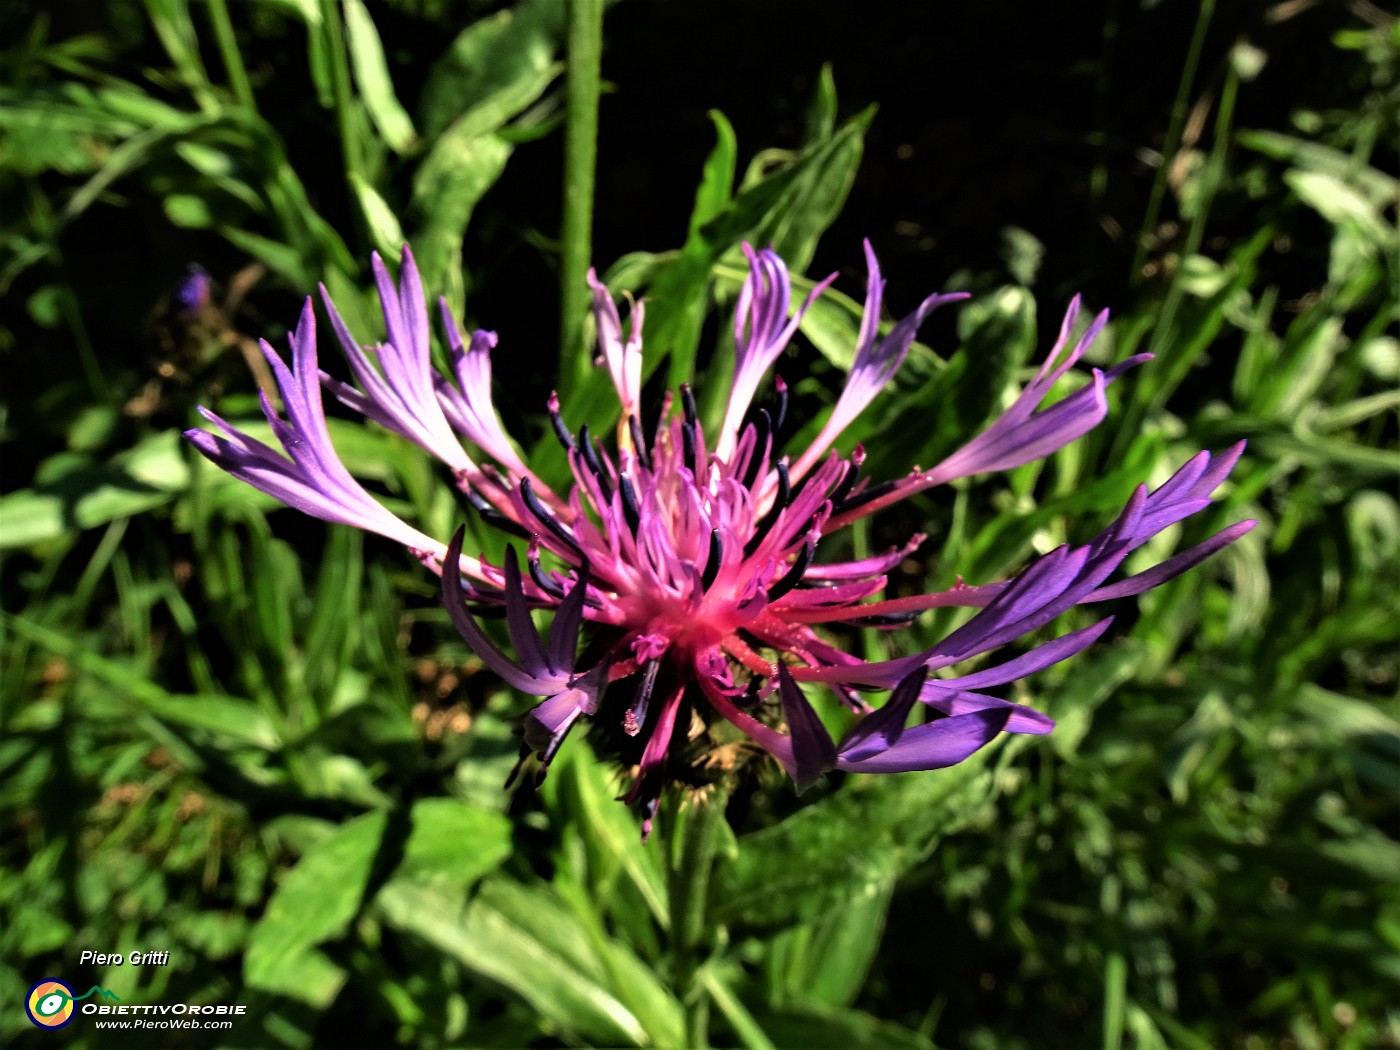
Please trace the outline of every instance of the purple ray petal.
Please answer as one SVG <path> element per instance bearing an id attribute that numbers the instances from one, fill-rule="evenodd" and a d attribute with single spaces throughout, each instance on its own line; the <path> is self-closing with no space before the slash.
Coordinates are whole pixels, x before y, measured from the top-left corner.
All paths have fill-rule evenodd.
<path id="1" fill-rule="evenodd" d="M 1009 716 L 1003 731 L 1011 733 L 1041 735 L 1051 732 L 1055 724 L 1053 719 L 1027 706 L 1000 698 L 970 691 L 946 688 L 946 681 L 929 679 L 919 697 L 922 702 L 946 715 L 955 716 L 986 710 L 1005 710 Z"/>
<path id="2" fill-rule="evenodd" d="M 836 767 L 849 772 L 876 773 L 910 772 L 944 768 L 962 762 L 1005 730 L 1010 713 L 996 708 L 950 717 L 911 727 L 888 750 L 860 760 L 837 759 Z"/>
<path id="3" fill-rule="evenodd" d="M 1002 664 L 950 680 L 942 680 L 946 686 L 972 690 L 1003 684 L 1021 679 L 1062 661 L 1080 652 L 1099 638 L 1113 621 L 1113 617 L 1108 617 L 1088 627 L 1069 633 Z"/>
<path id="4" fill-rule="evenodd" d="M 889 750 L 904 732 L 910 714 L 927 677 L 927 669 L 921 667 L 900 681 L 885 704 L 874 712 L 865 716 L 844 738 L 839 749 L 840 758 L 849 762 L 861 760 Z"/>
<path id="5" fill-rule="evenodd" d="M 545 680 L 533 676 L 510 660 L 479 628 L 467 607 L 459 573 L 456 569 L 461 552 L 465 529 L 459 526 L 448 546 L 442 574 L 442 589 L 444 602 L 454 625 L 470 647 L 492 670 L 509 684 L 523 692 L 535 695 L 548 695 L 558 692 L 561 684 L 555 677 Z"/>
<path id="6" fill-rule="evenodd" d="M 573 667 L 584 603 L 587 594 L 589 578 L 589 566 L 586 560 L 578 570 L 576 582 L 558 606 L 549 630 L 547 650 L 550 668 L 557 673 L 561 673 Z"/>
<path id="7" fill-rule="evenodd" d="M 844 388 L 822 431 L 793 467 L 793 478 L 801 478 L 820 459 L 835 440 L 878 394 L 899 369 L 923 322 L 932 311 L 942 305 L 968 298 L 967 293 L 934 294 L 925 299 L 917 309 L 897 322 L 883 340 L 876 342 L 881 298 L 884 284 L 873 249 L 868 240 L 864 244 L 869 274 L 867 297 L 857 351 Z"/>
<path id="8" fill-rule="evenodd" d="M 792 316 L 788 316 L 791 294 L 791 284 L 786 264 L 771 248 L 756 252 L 746 243 L 743 248 L 751 270 L 741 288 L 735 318 L 736 360 L 729 400 L 715 453 L 727 462 L 733 454 L 740 426 L 762 379 L 785 349 L 805 313 L 837 276 L 834 272 L 815 286 Z"/>
<path id="9" fill-rule="evenodd" d="M 834 767 L 837 755 L 836 748 L 822 722 L 785 666 L 779 665 L 779 688 L 783 711 L 789 728 L 795 771 L 793 776 L 800 794 L 818 780 L 822 774 Z"/>
<path id="10" fill-rule="evenodd" d="M 506 547 L 504 564 L 504 598 L 508 631 L 520 665 L 526 673 L 541 680 L 552 676 L 550 667 L 531 617 L 529 607 L 524 592 L 516 554 L 513 547 Z"/>
<path id="11" fill-rule="evenodd" d="M 1166 560 L 1155 567 L 1098 588 L 1082 599 L 1083 603 L 1097 602 L 1140 594 L 1184 573 L 1252 530 L 1259 522 L 1249 519 L 1230 526 L 1203 542 Z"/>

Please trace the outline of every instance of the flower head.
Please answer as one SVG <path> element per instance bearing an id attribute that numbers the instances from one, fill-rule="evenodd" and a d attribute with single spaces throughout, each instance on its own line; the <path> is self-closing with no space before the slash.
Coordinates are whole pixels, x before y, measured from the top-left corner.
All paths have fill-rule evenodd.
<path id="1" fill-rule="evenodd" d="M 642 305 L 633 304 L 627 336 L 608 290 L 590 273 L 600 348 L 623 410 L 620 438 L 611 451 L 568 421 L 556 396 L 548 411 L 573 473 L 569 491 L 556 494 L 524 464 L 502 427 L 490 399 L 492 332 L 463 339 L 444 303 L 442 311 L 453 375 L 436 374 L 430 364 L 426 305 L 413 258 L 406 248 L 398 288 L 377 257 L 373 261 L 389 339 L 374 349 L 358 343 L 325 296 L 325 305 L 358 385 L 345 384 L 318 369 L 311 301 L 292 339 L 293 368 L 264 343 L 286 406 L 286 422 L 263 403 L 286 457 L 206 414 L 227 436 L 192 430 L 187 435 L 206 456 L 240 478 L 313 516 L 365 528 L 402 542 L 442 576 L 443 598 L 459 631 L 490 669 L 518 691 L 542 698 L 525 720 L 523 756 L 536 755 L 542 772 L 572 727 L 585 717 L 634 774 L 625 800 L 642 808 L 648 829 L 665 782 L 688 771 L 716 729 L 727 722 L 778 761 L 802 790 L 830 770 L 877 773 L 934 769 L 958 763 L 1002 733 L 1047 733 L 1054 723 L 1041 713 L 987 692 L 1066 660 L 1099 638 L 1112 618 L 1052 639 L 1018 656 L 954 677 L 930 677 L 1031 634 L 1071 608 L 1137 594 L 1178 575 L 1252 528 L 1247 520 L 1135 576 L 1117 575 L 1127 556 L 1164 528 L 1204 509 L 1240 454 L 1241 445 L 1216 458 L 1202 451 L 1155 491 L 1140 486 L 1116 520 L 1085 546 L 1056 548 L 1010 580 L 908 598 L 878 599 L 891 571 L 924 537 L 876 556 L 832 563 L 819 557 L 834 532 L 913 493 L 968 475 L 1008 469 L 1048 455 L 1096 426 L 1107 414 L 1104 388 L 1147 356 L 1128 358 L 1049 407 L 1041 407 L 1054 384 L 1083 354 L 1107 321 L 1102 314 L 1076 339 L 1077 300 L 1071 304 L 1058 341 L 1032 382 L 997 420 L 933 468 L 873 486 L 861 479 L 864 451 L 832 452 L 838 437 L 895 374 L 928 313 L 960 295 L 934 295 L 879 337 L 884 281 L 867 243 L 869 277 L 864 319 L 846 386 L 814 442 L 791 459 L 779 437 L 787 390 L 776 380 L 777 406 L 752 410 L 759 388 L 828 278 L 793 313 L 787 267 L 773 251 L 745 249 L 751 266 L 735 311 L 736 369 L 719 432 L 706 434 L 688 386 L 647 426 L 641 418 Z M 445 545 L 393 516 L 347 473 L 331 446 L 320 401 L 321 386 L 356 411 L 415 442 L 447 464 L 464 496 L 487 521 L 525 539 L 525 572 L 513 550 L 500 565 L 464 555 L 462 529 Z M 851 625 L 897 630 L 928 609 L 951 605 L 979 609 L 968 621 L 928 649 L 889 661 L 864 661 L 837 646 L 827 631 Z M 833 740 L 804 693 L 804 682 L 828 686 L 860 717 L 843 739 Z M 514 655 L 503 653 L 473 615 L 488 608 L 503 612 Z M 542 608 L 555 615 L 546 639 L 537 634 L 530 613 Z M 868 697 L 888 692 L 878 708 Z"/>

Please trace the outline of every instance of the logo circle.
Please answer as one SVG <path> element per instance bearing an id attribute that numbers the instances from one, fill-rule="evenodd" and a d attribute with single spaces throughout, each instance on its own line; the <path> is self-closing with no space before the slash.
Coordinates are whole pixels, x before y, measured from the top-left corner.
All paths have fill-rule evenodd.
<path id="1" fill-rule="evenodd" d="M 73 991 L 66 983 L 58 979 L 48 978 L 38 982 L 31 987 L 25 1001 L 26 1014 L 34 1025 L 47 1029 L 62 1028 L 71 1022 L 75 1012 Z"/>

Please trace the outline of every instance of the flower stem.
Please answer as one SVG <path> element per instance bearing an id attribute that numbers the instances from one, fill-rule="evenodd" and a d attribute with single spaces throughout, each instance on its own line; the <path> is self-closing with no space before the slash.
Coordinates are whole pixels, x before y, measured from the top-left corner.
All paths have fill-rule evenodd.
<path id="1" fill-rule="evenodd" d="M 224 65 L 230 88 L 238 102 L 252 113 L 257 113 L 257 107 L 245 66 L 238 48 L 234 31 L 225 0 L 209 0 L 209 14 L 220 55 Z"/>
<path id="2" fill-rule="evenodd" d="M 597 142 L 603 7 L 602 0 L 568 0 L 565 155 L 560 272 L 561 287 L 560 356 L 559 375 L 562 393 L 573 392 L 586 374 L 580 323 L 588 300 L 586 273 L 591 261 L 591 240 Z"/>
<path id="3" fill-rule="evenodd" d="M 725 818 L 726 793 L 717 786 L 708 795 L 692 794 L 686 807 L 678 810 L 668 825 L 673 829 L 669 855 L 668 887 L 671 922 L 671 945 L 675 989 L 686 1009 L 687 1045 L 698 1049 L 708 1047 L 708 1019 L 709 997 L 695 980 L 700 966 L 698 950 L 706 929 L 706 909 L 709 880 L 718 846 L 718 828 Z"/>
<path id="4" fill-rule="evenodd" d="M 344 172 L 352 199 L 355 199 L 355 178 L 363 175 L 362 154 L 359 146 L 353 109 L 354 95 L 340 12 L 335 0 L 321 0 L 322 32 L 329 63 L 331 87 L 342 154 Z M 354 211 L 360 218 L 359 226 L 364 243 L 368 243 L 370 238 L 361 208 Z"/>
<path id="5" fill-rule="evenodd" d="M 1155 233 L 1170 174 L 1181 142 L 1189 109 L 1189 99 L 1199 65 L 1205 37 L 1214 9 L 1214 0 L 1200 0 L 1196 21 L 1174 100 L 1161 156 L 1151 189 L 1146 213 L 1138 235 L 1129 280 L 1134 288 L 1141 282 L 1150 240 Z"/>

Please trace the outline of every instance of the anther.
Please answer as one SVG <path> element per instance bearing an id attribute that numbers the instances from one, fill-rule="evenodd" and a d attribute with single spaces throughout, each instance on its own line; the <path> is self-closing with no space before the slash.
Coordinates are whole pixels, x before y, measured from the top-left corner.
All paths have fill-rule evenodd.
<path id="1" fill-rule="evenodd" d="M 628 424 L 634 447 L 639 457 L 650 463 L 650 450 L 640 423 L 635 414 L 628 414 Z"/>
<path id="2" fill-rule="evenodd" d="M 855 626 L 878 628 L 892 628 L 905 626 L 917 619 L 921 610 L 896 613 L 885 613 L 851 619 L 847 622 Z"/>
<path id="3" fill-rule="evenodd" d="M 698 474 L 697 456 L 696 430 L 694 421 L 687 420 L 681 424 L 683 461 L 693 474 Z"/>
<path id="4" fill-rule="evenodd" d="M 698 412 L 692 388 L 689 383 L 681 383 L 680 388 L 685 421 L 693 425 L 698 422 Z"/>
<path id="5" fill-rule="evenodd" d="M 574 537 L 570 533 L 543 504 L 534 492 L 529 477 L 520 479 L 519 491 L 524 502 L 532 514 L 555 536 L 565 545 L 582 557 L 582 551 Z"/>
<path id="6" fill-rule="evenodd" d="M 619 486 L 622 502 L 623 513 L 631 532 L 635 537 L 640 523 L 640 508 L 635 490 L 627 473 L 623 472 L 619 477 Z"/>
<path id="7" fill-rule="evenodd" d="M 707 590 L 712 586 L 721 567 L 723 555 L 723 547 L 719 529 L 712 529 L 710 533 L 708 559 L 702 575 L 702 589 Z"/>
<path id="8" fill-rule="evenodd" d="M 588 423 L 581 426 L 579 434 L 579 450 L 583 458 L 584 464 L 596 479 L 605 502 L 611 501 L 612 492 L 611 484 L 603 467 L 595 444 L 589 430 Z"/>
<path id="9" fill-rule="evenodd" d="M 758 476 L 761 465 L 766 459 L 769 453 L 769 444 L 771 436 L 771 419 L 766 410 L 759 409 L 755 420 L 750 425 L 754 428 L 755 436 L 752 454 L 746 467 L 742 481 L 743 487 L 752 488 Z"/>
<path id="10" fill-rule="evenodd" d="M 768 601 L 773 602 L 787 594 L 797 586 L 811 563 L 816 543 L 808 542 L 802 548 L 793 564 L 787 571 L 768 591 Z"/>
<path id="11" fill-rule="evenodd" d="M 773 427 L 775 433 L 781 430 L 785 422 L 789 401 L 787 384 L 780 376 L 774 375 L 774 384 L 778 399 Z"/>
<path id="12" fill-rule="evenodd" d="M 830 494 L 829 498 L 834 507 L 840 506 L 847 498 L 861 474 L 861 467 L 864 460 L 863 446 L 858 445 L 850 461 L 846 464 L 844 472 L 840 480 Z"/>
<path id="13" fill-rule="evenodd" d="M 833 513 L 838 515 L 846 513 L 887 494 L 895 489 L 900 482 L 896 480 L 890 480 L 862 490 L 854 495 L 850 496 L 834 506 Z"/>
<path id="14" fill-rule="evenodd" d="M 772 506 L 757 526 L 753 535 L 745 547 L 746 556 L 753 554 L 776 522 L 782 512 L 788 505 L 791 498 L 791 488 L 788 464 L 784 459 L 777 464 L 776 469 L 778 476 L 778 487 Z"/>
<path id="15" fill-rule="evenodd" d="M 623 716 L 623 730 L 629 736 L 635 737 L 641 732 L 645 724 L 650 700 L 661 664 L 661 660 L 652 660 L 647 663 L 644 679 L 639 685 L 635 699 Z"/>
<path id="16" fill-rule="evenodd" d="M 562 419 L 559 399 L 556 392 L 551 394 L 548 403 L 548 409 L 552 426 L 557 439 L 567 452 L 575 450 L 575 440 Z"/>
<path id="17" fill-rule="evenodd" d="M 540 562 L 538 543 L 532 542 L 529 546 L 527 552 L 527 564 L 530 575 L 537 586 L 554 597 L 561 599 L 565 596 L 564 588 L 546 575 Z"/>
<path id="18" fill-rule="evenodd" d="M 523 526 L 507 517 L 494 508 L 478 493 L 468 488 L 464 493 L 469 503 L 485 522 L 509 534 L 529 539 L 530 533 Z"/>

